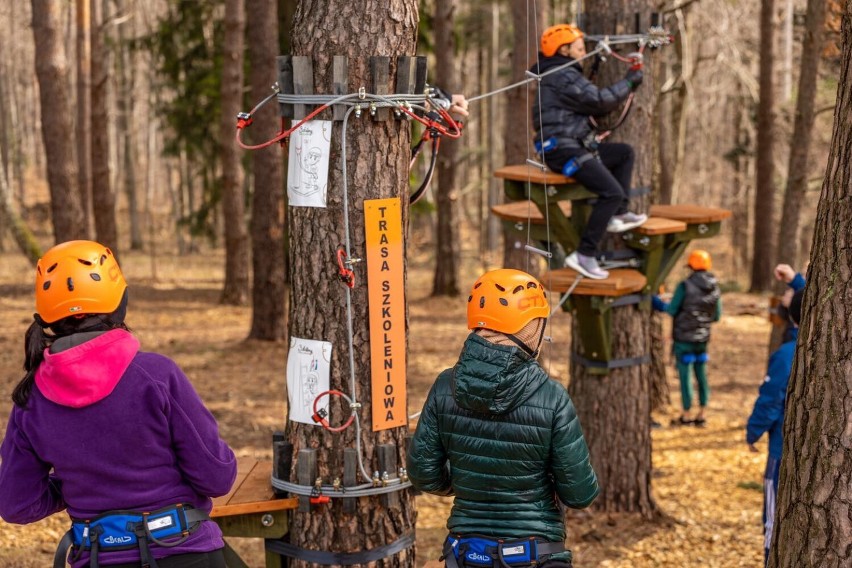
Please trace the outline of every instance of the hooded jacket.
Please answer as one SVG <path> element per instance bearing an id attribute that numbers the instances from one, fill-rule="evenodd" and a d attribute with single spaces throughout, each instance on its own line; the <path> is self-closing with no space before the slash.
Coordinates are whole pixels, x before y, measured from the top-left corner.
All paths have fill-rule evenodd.
<path id="1" fill-rule="evenodd" d="M 35 384 L 26 407 L 13 406 L 0 452 L 0 515 L 6 522 L 22 524 L 34 522 L 67 508 L 68 514 L 74 519 L 88 519 L 110 510 L 154 510 L 182 503 L 210 512 L 213 497 L 228 493 L 236 477 L 237 465 L 234 453 L 219 436 L 216 422 L 176 363 L 163 356 L 139 351 L 139 342 L 128 332 L 117 328 L 59 352 L 60 339 L 56 341 L 37 370 Z M 225 546 L 217 524 L 206 521 L 182 544 L 172 548 L 150 547 L 155 558 L 193 552 L 208 552 Z M 99 553 L 100 563 L 127 563 L 139 560 L 139 549 Z M 75 567 L 89 566 L 88 552 L 71 564 Z"/>
<path id="2" fill-rule="evenodd" d="M 542 77 L 539 86 L 539 95 L 535 101 L 532 112 L 533 123 L 536 131 L 536 140 L 547 139 L 555 136 L 559 141 L 568 140 L 575 142 L 586 136 L 592 129 L 588 119 L 592 116 L 606 115 L 616 109 L 620 103 L 626 100 L 631 91 L 628 81 L 623 79 L 606 88 L 599 88 L 583 76 L 581 65 L 576 64 Z M 532 73 L 538 75 L 576 60 L 556 54 L 551 57 L 541 57 L 538 63 L 531 68 Z"/>
<path id="3" fill-rule="evenodd" d="M 686 279 L 679 284 L 671 301 L 667 308 L 668 313 L 674 317 L 673 326 L 673 337 L 675 341 L 684 342 L 705 343 L 709 341 L 711 324 L 719 320 L 721 315 L 721 294 L 716 278 L 712 273 L 705 271 L 695 271 Z"/>
<path id="4" fill-rule="evenodd" d="M 410 448 L 407 462 L 409 477 L 416 488 L 429 493 L 455 496 L 447 527 L 453 533 L 512 538 L 536 536 L 555 542 L 565 541 L 565 530 L 557 499 L 570 508 L 584 508 L 592 502 L 599 492 L 596 476 L 590 464 L 589 453 L 575 409 L 565 388 L 549 378 L 537 362 L 515 347 L 493 344 L 472 333 L 466 341 L 456 366 L 441 373 L 429 393 Z"/>

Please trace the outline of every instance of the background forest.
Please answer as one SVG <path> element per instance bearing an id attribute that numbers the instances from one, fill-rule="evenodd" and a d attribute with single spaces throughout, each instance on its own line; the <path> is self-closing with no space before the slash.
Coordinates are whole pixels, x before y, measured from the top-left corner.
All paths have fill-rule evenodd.
<path id="1" fill-rule="evenodd" d="M 578 0 L 420 0 L 416 54 L 428 56 L 429 82 L 469 97 L 471 115 L 460 140 L 444 140 L 432 185 L 407 216 L 407 299 L 410 304 L 409 411 L 418 411 L 437 371 L 451 364 L 464 337 L 463 295 L 480 270 L 506 265 L 542 272 L 545 264 L 505 238 L 489 207 L 503 201 L 503 186 L 491 173 L 499 167 L 533 158 L 529 109 L 536 90 L 530 85 L 491 96 L 494 91 L 520 80 L 535 58 L 539 33 L 550 24 L 572 20 L 615 34 L 644 33 L 654 21 L 674 36 L 671 45 L 646 51 L 643 96 L 613 139 L 628 139 L 644 157 L 639 176 L 651 186 L 650 203 L 685 203 L 731 209 L 720 235 L 701 244 L 713 253 L 714 271 L 723 286 L 726 318 L 718 328 L 720 357 L 709 364 L 714 393 L 709 427 L 699 435 L 675 427 L 654 431 L 652 476 L 656 503 L 636 516 L 636 509 L 571 514 L 568 539 L 581 566 L 760 566 L 760 483 L 764 455 L 748 455 L 742 443 L 742 427 L 762 375 L 771 327 L 766 320 L 767 294 L 777 291 L 771 268 L 780 261 L 804 270 L 810 255 L 820 193 L 829 156 L 841 60 L 842 0 L 693 0 L 660 2 L 611 20 Z M 288 304 L 308 294 L 336 301 L 342 295 L 288 280 L 320 266 L 336 271 L 333 259 L 291 252 L 309 218 L 286 205 L 287 152 L 276 145 L 261 151 L 242 151 L 234 142 L 237 112 L 253 109 L 277 79 L 275 55 L 316 53 L 317 59 L 338 53 L 339 37 L 326 37 L 308 9 L 314 2 L 254 0 L 32 0 L 0 3 L 0 233 L 2 329 L 1 392 L 10 392 L 19 377 L 20 340 L 31 312 L 30 265 L 55 242 L 77 238 L 97 239 L 115 249 L 133 289 L 136 331 L 147 349 L 164 352 L 183 365 L 240 456 L 270 458 L 269 435 L 282 427 L 286 397 L 284 376 L 288 334 L 311 337 Z M 0 524 L 0 566 L 45 566 L 66 521 L 58 515 L 31 528 Z M 418 496 L 418 565 L 436 558 L 450 501 Z M 542 361 L 551 376 L 567 385 L 575 378 L 567 361 L 572 323 L 569 314 L 554 318 L 554 342 Z M 243 138 L 256 144 L 273 137 L 281 125 L 274 105 L 267 105 Z M 670 389 L 678 389 L 673 370 L 666 367 L 652 416 L 668 426 Z M 234 545 L 253 567 L 263 564 L 257 541 Z M 599 63 L 601 77 L 621 77 L 625 67 L 613 57 Z M 410 174 L 412 188 L 425 176 L 428 159 L 417 161 Z M 337 246 L 343 234 L 336 226 L 324 238 Z M 318 516 L 301 534 L 329 520 Z M 294 430 L 302 442 L 318 440 Z M 684 275 L 675 269 L 668 284 Z"/>

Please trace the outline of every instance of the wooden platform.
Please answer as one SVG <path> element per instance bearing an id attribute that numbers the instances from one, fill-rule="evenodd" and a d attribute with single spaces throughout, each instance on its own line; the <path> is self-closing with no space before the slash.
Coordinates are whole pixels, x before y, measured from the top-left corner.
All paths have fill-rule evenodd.
<path id="1" fill-rule="evenodd" d="M 687 225 L 684 221 L 654 216 L 650 216 L 646 222 L 639 227 L 632 230 L 634 232 L 645 235 L 658 235 L 676 233 L 686 231 Z"/>
<path id="2" fill-rule="evenodd" d="M 728 218 L 732 215 L 732 211 L 725 209 L 699 206 L 695 205 L 651 205 L 649 213 L 651 216 L 677 220 L 689 224 L 707 223 L 718 222 Z"/>
<path id="3" fill-rule="evenodd" d="M 213 508 L 210 515 L 212 518 L 294 509 L 298 508 L 298 498 L 276 498 L 271 485 L 272 465 L 271 461 L 261 461 L 250 458 L 238 458 L 238 474 L 232 490 L 226 495 L 213 499 Z"/>
<path id="4" fill-rule="evenodd" d="M 627 295 L 641 291 L 647 283 L 646 277 L 637 270 L 625 268 L 611 269 L 608 279 L 596 280 L 583 277 L 571 294 L 576 295 L 609 296 L 614 297 Z M 573 284 L 579 275 L 571 268 L 562 268 L 546 272 L 540 280 L 548 290 L 561 293 L 566 292 Z"/>
<path id="5" fill-rule="evenodd" d="M 494 176 L 503 179 L 541 184 L 573 184 L 578 183 L 573 178 L 567 177 L 549 170 L 544 171 L 528 164 L 521 164 L 519 165 L 508 165 L 495 170 Z"/>
<path id="6" fill-rule="evenodd" d="M 499 218 L 510 221 L 517 222 L 529 222 L 533 224 L 545 224 L 544 217 L 535 203 L 528 201 L 513 201 L 491 207 L 491 211 Z M 560 201 L 559 206 L 566 218 L 570 217 L 572 208 L 570 201 Z"/>

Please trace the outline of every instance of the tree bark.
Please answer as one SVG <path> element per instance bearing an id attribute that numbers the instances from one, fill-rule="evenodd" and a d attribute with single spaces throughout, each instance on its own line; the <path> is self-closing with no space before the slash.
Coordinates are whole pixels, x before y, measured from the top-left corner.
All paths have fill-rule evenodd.
<path id="1" fill-rule="evenodd" d="M 8 230 L 11 234 L 20 251 L 25 255 L 34 268 L 42 254 L 41 250 L 34 236 L 26 224 L 13 207 L 11 194 L 6 176 L 6 171 L 1 160 L 0 163 L 0 231 Z"/>
<path id="2" fill-rule="evenodd" d="M 607 376 L 596 375 L 572 358 L 569 391 L 577 406 L 578 416 L 589 444 L 593 466 L 599 477 L 602 492 L 593 506 L 604 511 L 636 512 L 647 518 L 653 517 L 658 510 L 651 495 L 650 370 L 647 364 L 610 369 Z M 650 185 L 653 172 L 653 154 L 645 148 L 647 133 L 651 132 L 656 88 L 653 75 L 646 66 L 644 82 L 636 92 L 630 117 L 613 135 L 620 141 L 632 144 L 636 155 L 632 186 L 637 187 Z M 650 313 L 629 305 L 611 308 L 612 359 L 624 359 L 650 354 Z M 588 34 L 634 33 L 634 14 L 649 14 L 653 8 L 646 0 L 607 0 L 590 6 Z M 601 70 L 600 85 L 608 85 L 622 78 L 626 69 L 622 66 L 609 66 Z M 584 324 L 575 317 L 572 350 L 581 356 L 582 341 L 578 328 Z M 631 210 L 640 211 L 647 206 L 644 199 L 632 199 Z M 605 242 L 610 248 L 620 246 L 621 239 L 609 239 Z"/>
<path id="3" fill-rule="evenodd" d="M 852 314 L 852 261 L 848 252 L 852 243 L 852 86 L 852 2 L 846 2 L 842 19 L 842 56 L 831 148 L 817 214 L 808 281 L 804 297 L 800 333 L 787 394 L 784 439 L 775 527 L 769 559 L 769 567 L 811 567 L 830 568 L 850 565 L 852 561 L 852 527 L 849 515 L 849 492 L 852 468 L 852 410 L 848 402 L 852 396 L 852 361 L 848 323 Z"/>
<path id="4" fill-rule="evenodd" d="M 90 8 L 90 0 L 76 0 L 76 17 L 77 25 L 76 32 L 77 52 L 76 56 L 77 74 L 76 91 L 77 95 L 76 130 L 76 143 L 80 200 L 87 232 L 92 232 L 91 155 L 91 90 L 90 75 L 91 71 L 90 26 L 91 15 Z"/>
<path id="5" fill-rule="evenodd" d="M 250 226 L 252 245 L 252 319 L 249 338 L 280 341 L 286 337 L 287 260 L 285 256 L 285 212 L 281 148 L 274 146 L 252 152 L 254 188 Z M 246 0 L 246 12 L 253 15 L 248 52 L 251 64 L 249 80 L 252 100 L 258 101 L 269 94 L 270 86 L 278 82 L 276 59 L 279 48 L 277 3 L 263 0 Z M 259 141 L 273 138 L 280 123 L 277 104 L 269 104 L 256 114 L 251 134 Z"/>
<path id="6" fill-rule="evenodd" d="M 332 342 L 331 388 L 350 393 L 346 287 L 337 278 L 336 247 L 345 242 L 341 142 L 345 134 L 347 146 L 349 233 L 353 255 L 363 256 L 365 243 L 364 199 L 393 198 L 401 199 L 402 229 L 406 235 L 408 224 L 408 165 L 410 157 L 410 128 L 404 120 L 374 121 L 368 116 L 357 119 L 352 115 L 345 133 L 340 122 L 333 124 L 327 209 L 298 207 L 291 209 L 291 264 L 292 292 L 290 337 L 319 339 Z M 396 56 L 414 56 L 418 21 L 417 0 L 369 0 L 356 4 L 339 0 L 303 0 L 294 15 L 293 54 L 313 56 L 315 93 L 331 92 L 331 59 L 334 54 L 350 54 L 348 64 L 350 89 L 370 84 L 369 56 L 390 56 L 391 72 L 389 89 L 393 90 Z M 396 493 L 399 505 L 387 506 L 377 497 L 358 498 L 354 514 L 343 513 L 341 500 L 332 499 L 332 504 L 314 508 L 310 513 L 293 513 L 290 534 L 292 543 L 300 547 L 337 552 L 368 550 L 394 541 L 414 529 L 415 511 L 409 490 Z M 355 393 L 363 406 L 358 411 L 361 418 L 360 449 L 368 471 L 383 470 L 374 457 L 377 444 L 394 444 L 398 449 L 398 464 L 405 464 L 404 442 L 407 426 L 372 432 L 372 412 L 368 298 L 366 276 L 358 269 L 355 286 L 351 291 Z M 317 448 L 319 473 L 325 479 L 341 476 L 343 449 L 355 447 L 355 431 L 352 427 L 336 435 L 311 425 L 288 421 L 288 436 L 296 452 L 304 448 Z M 414 548 L 408 548 L 375 563 L 381 567 L 414 567 Z M 335 402 L 331 404 L 332 417 L 345 416 L 350 410 Z M 304 561 L 294 561 L 296 567 L 306 566 Z M 321 42 L 325 49 L 314 49 Z"/>
<path id="7" fill-rule="evenodd" d="M 92 124 L 91 129 L 92 141 L 91 150 L 93 211 L 97 241 L 111 248 L 114 253 L 118 254 L 118 236 L 117 232 L 115 195 L 111 184 L 110 168 L 109 112 L 108 90 L 109 77 L 108 54 L 105 40 L 106 30 L 103 0 L 93 0 L 92 5 L 91 48 L 91 70 L 92 76 L 91 103 L 93 109 L 100 109 L 99 113 L 92 113 Z"/>
<path id="8" fill-rule="evenodd" d="M 757 292 L 771 290 L 773 277 L 775 210 L 774 159 L 774 123 L 775 119 L 773 67 L 774 59 L 774 0 L 761 0 L 760 25 L 759 101 L 757 115 L 757 140 L 755 207 L 752 267 L 751 274 L 751 292 Z"/>
<path id="9" fill-rule="evenodd" d="M 802 46 L 800 72 L 797 94 L 795 120 L 789 159 L 787 182 L 777 240 L 776 260 L 798 267 L 800 262 L 799 255 L 799 245 L 800 213 L 807 189 L 808 174 L 811 170 L 809 157 L 815 116 L 815 103 L 819 65 L 821 58 L 823 31 L 825 25 L 826 7 L 826 0 L 809 0 L 807 6 L 804 40 Z"/>
<path id="10" fill-rule="evenodd" d="M 458 296 L 460 292 L 458 282 L 458 274 L 460 255 L 458 212 L 458 193 L 455 187 L 457 147 L 454 140 L 444 138 L 441 142 L 441 150 L 436 164 L 437 184 L 435 193 L 436 203 L 436 259 L 432 296 Z M 450 93 L 457 87 L 454 33 L 454 22 L 455 0 L 435 0 L 434 24 L 436 71 L 436 84 Z"/>
<path id="11" fill-rule="evenodd" d="M 221 99 L 222 114 L 220 136 L 220 155 L 222 171 L 222 208 L 224 216 L 225 250 L 225 280 L 221 300 L 224 304 L 243 305 L 247 302 L 249 290 L 249 243 L 246 225 L 241 165 L 237 146 L 234 140 L 235 118 L 241 107 L 243 76 L 243 56 L 245 20 L 244 0 L 228 0 L 225 5 Z"/>
<path id="12" fill-rule="evenodd" d="M 35 43 L 35 64 L 38 81 L 42 114 L 42 133 L 47 162 L 48 181 L 51 197 L 51 212 L 55 242 L 87 238 L 77 184 L 77 169 L 74 157 L 74 132 L 71 121 L 72 111 L 68 96 L 70 89 L 67 61 L 62 40 L 62 32 L 60 28 L 60 3 L 56 0 L 32 0 L 32 24 Z"/>

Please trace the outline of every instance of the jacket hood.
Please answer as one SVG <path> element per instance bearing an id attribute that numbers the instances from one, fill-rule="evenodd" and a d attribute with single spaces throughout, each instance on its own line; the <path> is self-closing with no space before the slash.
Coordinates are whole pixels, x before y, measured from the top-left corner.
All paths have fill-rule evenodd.
<path id="1" fill-rule="evenodd" d="M 68 349 L 54 353 L 45 349 L 44 360 L 38 368 L 35 377 L 35 383 L 40 392 L 49 400 L 60 405 L 76 408 L 88 406 L 101 400 L 111 393 L 139 350 L 139 341 L 128 332 L 122 329 L 114 329 Z"/>
<path id="2" fill-rule="evenodd" d="M 703 292 L 707 293 L 715 289 L 718 285 L 717 279 L 715 277 L 711 272 L 703 271 L 695 271 L 688 279 L 693 283 Z"/>
<path id="3" fill-rule="evenodd" d="M 548 380 L 546 374 L 540 370 L 537 362 L 530 358 L 517 347 L 493 344 L 475 334 L 470 334 L 465 342 L 460 358 L 454 370 L 454 397 L 458 406 L 474 412 L 499 415 L 510 411 L 526 400 Z"/>
<path id="4" fill-rule="evenodd" d="M 529 69 L 532 73 L 539 75 L 553 68 L 567 64 L 576 60 L 570 57 L 567 57 L 557 54 L 550 57 L 546 57 L 539 54 L 539 60 Z M 579 66 L 572 67 L 579 71 Z"/>

